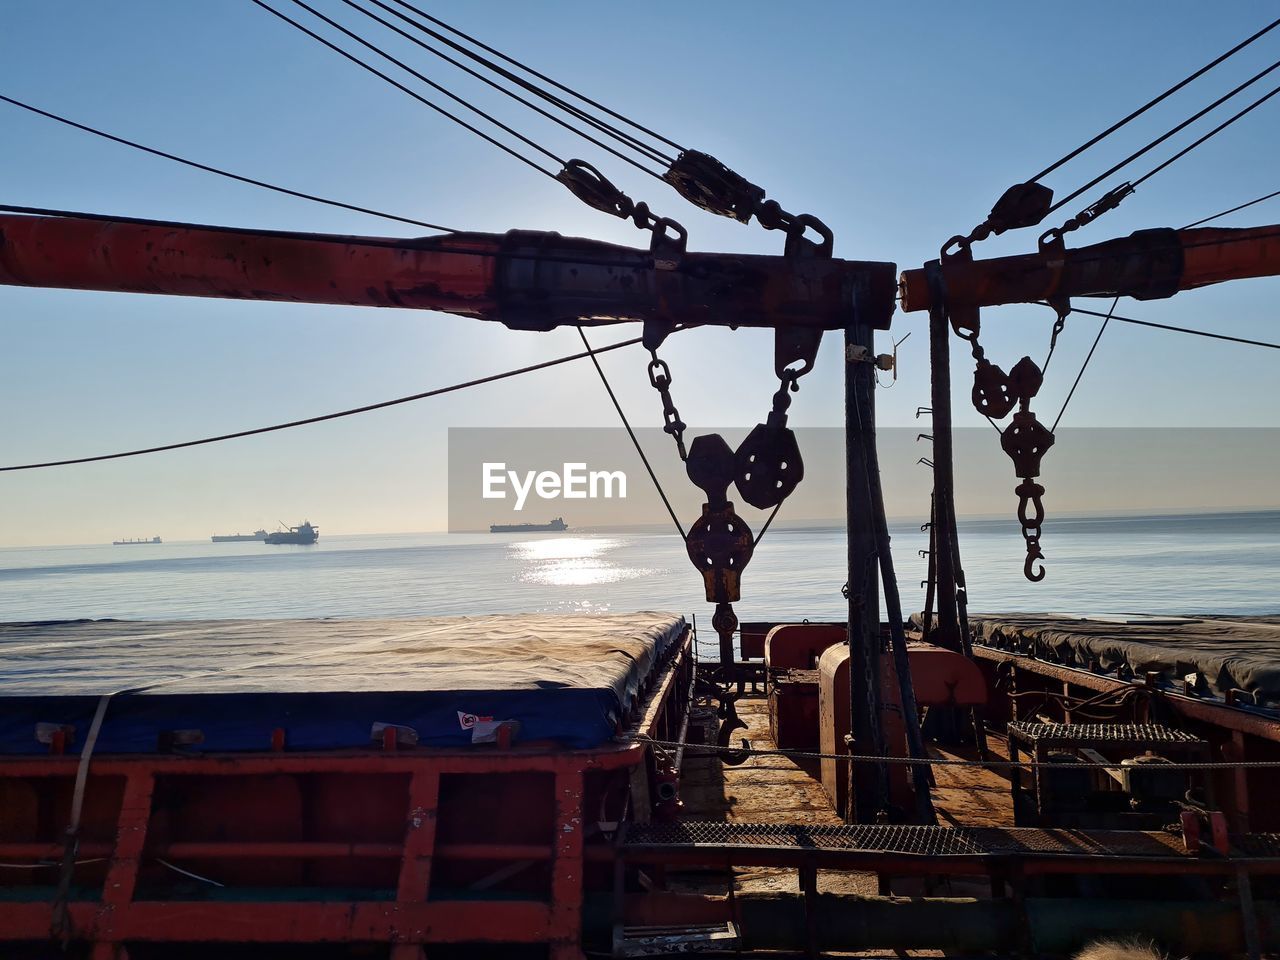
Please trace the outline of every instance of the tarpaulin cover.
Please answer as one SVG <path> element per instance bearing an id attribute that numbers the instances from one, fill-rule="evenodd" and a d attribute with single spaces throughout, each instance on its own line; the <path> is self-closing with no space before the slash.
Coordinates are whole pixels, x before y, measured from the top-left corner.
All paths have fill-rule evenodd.
<path id="1" fill-rule="evenodd" d="M 1005 614 L 971 616 L 976 642 L 1002 650 L 1030 655 L 1062 665 L 1087 668 L 1095 661 L 1104 672 L 1113 673 L 1125 669 L 1140 677 L 1147 672 L 1157 672 L 1176 683 L 1191 673 L 1199 674 L 1207 691 L 1222 697 L 1230 688 L 1252 692 L 1258 704 L 1280 703 L 1280 616 L 1229 617 L 1207 616 L 1177 618 L 1159 617 L 1103 617 L 1084 619 L 1053 615 Z"/>
<path id="2" fill-rule="evenodd" d="M 596 615 L 523 615 L 377 620 L 240 620 L 168 622 L 80 621 L 0 625 L 0 753 L 46 752 L 34 733 L 39 723 L 74 726 L 76 743 L 82 743 L 100 697 L 112 694 L 96 750 L 103 753 L 150 752 L 175 731 L 201 731 L 203 750 L 261 750 L 269 748 L 273 729 L 284 728 L 290 750 L 368 746 L 375 723 L 413 728 L 421 743 L 434 746 L 467 745 L 498 721 L 520 721 L 519 741 L 550 739 L 572 748 L 593 747 L 611 738 L 666 653 L 685 631 L 684 618 L 664 612 Z"/>

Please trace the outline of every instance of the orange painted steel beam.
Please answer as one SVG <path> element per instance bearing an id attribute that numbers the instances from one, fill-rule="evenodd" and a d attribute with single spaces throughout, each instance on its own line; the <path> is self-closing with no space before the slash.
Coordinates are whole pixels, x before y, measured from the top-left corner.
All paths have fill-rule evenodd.
<path id="1" fill-rule="evenodd" d="M 1060 297 L 1109 297 L 1124 295 L 1153 300 L 1181 291 L 1231 280 L 1280 275 L 1280 224 L 1240 229 L 1211 228 L 1146 230 L 1102 243 L 1066 250 L 981 260 L 952 259 L 943 263 L 942 273 L 951 307 L 976 307 L 1040 301 Z M 929 310 L 932 300 L 925 268 L 904 271 L 899 279 L 903 311 Z"/>
<path id="2" fill-rule="evenodd" d="M 9 214 L 0 216 L 0 284 L 188 296 L 423 309 L 498 321 L 516 329 L 550 329 L 557 325 L 657 320 L 669 323 L 841 329 L 852 319 L 854 289 L 860 286 L 876 327 L 888 328 L 896 291 L 896 266 L 889 263 L 689 252 L 666 266 L 645 250 L 543 232 L 465 233 L 410 239 L 279 233 L 229 228 Z"/>

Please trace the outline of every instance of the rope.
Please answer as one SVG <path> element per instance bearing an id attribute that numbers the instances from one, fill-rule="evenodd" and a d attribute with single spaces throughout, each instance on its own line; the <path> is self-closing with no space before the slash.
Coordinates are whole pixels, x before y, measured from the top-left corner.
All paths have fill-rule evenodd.
<path id="1" fill-rule="evenodd" d="M 319 35 L 302 24 L 270 6 L 263 0 L 250 0 L 256 5 L 357 65 L 395 87 L 419 102 L 456 123 L 551 179 L 555 179 L 555 174 L 531 160 L 509 145 L 505 144 L 442 107 L 432 102 L 358 57 Z M 532 143 L 537 148 L 563 164 L 555 155 Z M 321 14 L 315 14 L 320 18 L 333 23 Z M 292 0 L 302 6 L 306 6 L 298 0 Z M 495 120 L 495 125 L 504 126 Z"/>
<path id="2" fill-rule="evenodd" d="M 79 845 L 79 834 L 88 774 L 91 760 L 107 710 L 114 693 L 107 693 L 100 697 L 81 752 L 74 784 L 69 822 L 65 832 L 64 849 L 56 891 L 52 907 L 51 934 L 66 941 L 71 935 L 70 917 L 68 912 L 70 891 Z"/>
<path id="3" fill-rule="evenodd" d="M 1078 386 L 1111 319 L 1115 309 L 1121 297 L 1117 296 L 1114 300 L 1077 375 L 1049 432 L 1054 434 Z"/>
<path id="4" fill-rule="evenodd" d="M 72 120 L 7 96 L 0 94 L 0 101 L 104 139 L 222 177 L 286 195 L 326 205 L 403 223 L 451 233 L 459 232 L 451 228 L 294 190 L 264 181 L 234 173 L 136 142 Z"/>
<path id="5" fill-rule="evenodd" d="M 620 404 L 596 356 L 597 352 L 590 345 L 581 326 L 576 327 L 586 350 L 586 355 L 590 357 L 609 396 L 633 444 L 681 539 L 687 541 L 687 536 L 672 506 Z"/>
<path id="6" fill-rule="evenodd" d="M 1027 182 L 1034 182 L 1039 180 L 1098 143 L 1146 112 L 1269 32 L 1280 25 L 1280 18 L 1268 25 L 1185 78 L 1125 117 L 1030 178 Z"/>
<path id="7" fill-rule="evenodd" d="M 1278 190 L 1257 198 L 1230 208 L 1210 216 L 1186 225 L 1181 229 L 1185 230 L 1200 226 L 1223 217 L 1280 195 L 1280 190 Z"/>
<path id="8" fill-rule="evenodd" d="M 348 6 L 491 87 L 537 113 L 653 177 L 662 181 L 661 175 L 627 155 L 534 103 L 408 32 L 352 0 L 341 0 Z M 378 0 L 371 0 L 376 6 L 414 26 L 425 29 L 402 13 L 391 8 Z M 670 161 L 641 144 L 633 147 L 641 152 L 649 159 L 661 162 Z M 590 118 L 583 118 L 597 126 Z"/>
<path id="9" fill-rule="evenodd" d="M 0 467 L 0 472 L 11 472 L 113 460 L 203 445 L 283 430 L 341 418 L 429 398 L 539 370 L 640 343 L 642 338 L 633 338 L 607 345 L 597 350 L 572 354 L 520 368 L 411 395 L 317 416 L 210 437 L 109 454 Z"/>
<path id="10" fill-rule="evenodd" d="M 1120 762 L 1097 762 L 1084 760 L 1058 763 L 1039 763 L 1030 759 L 1023 761 L 954 759 L 950 758 L 917 758 L 870 755 L 857 755 L 776 749 L 734 747 L 709 744 L 698 744 L 695 752 L 691 747 L 686 750 L 686 757 L 713 756 L 722 753 L 746 754 L 753 756 L 774 756 L 789 759 L 824 760 L 870 764 L 886 763 L 908 765 L 927 765 L 957 767 L 978 767 L 992 769 L 1023 769 L 1039 767 L 1058 769 L 1066 768 L 1133 769 Z M 1280 769 L 1280 760 L 1268 761 L 1241 761 L 1172 762 L 1159 764 L 1159 771 L 1204 771 L 1246 769 Z M 678 746 L 677 742 L 657 740 L 642 736 L 622 738 L 622 742 L 638 743 L 668 748 Z"/>

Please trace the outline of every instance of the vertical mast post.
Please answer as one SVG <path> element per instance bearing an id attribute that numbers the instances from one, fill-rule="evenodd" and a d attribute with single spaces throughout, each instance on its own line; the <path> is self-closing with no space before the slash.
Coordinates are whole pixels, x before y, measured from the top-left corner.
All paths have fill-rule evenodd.
<path id="1" fill-rule="evenodd" d="M 847 640 L 849 649 L 850 715 L 852 732 L 851 753 L 883 756 L 885 752 L 883 732 L 880 725 L 880 631 L 878 559 L 872 498 L 867 476 L 875 464 L 874 376 L 873 331 L 864 283 L 855 285 L 853 318 L 845 330 L 844 357 L 846 464 L 847 585 L 848 599 Z M 862 765 L 850 762 L 849 766 L 850 790 L 846 819 L 851 822 L 873 822 L 888 806 L 888 783 L 886 766 L 878 763 Z"/>

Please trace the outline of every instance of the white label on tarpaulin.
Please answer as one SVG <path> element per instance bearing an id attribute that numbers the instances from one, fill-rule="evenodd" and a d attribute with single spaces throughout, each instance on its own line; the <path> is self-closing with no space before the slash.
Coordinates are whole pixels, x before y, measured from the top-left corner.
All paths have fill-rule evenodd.
<path id="1" fill-rule="evenodd" d="M 497 731 L 503 721 L 496 721 L 492 716 L 479 716 L 474 714 L 458 711 L 458 718 L 460 726 L 463 730 L 470 730 L 472 734 L 471 743 L 486 743 L 495 742 L 497 738 Z"/>

